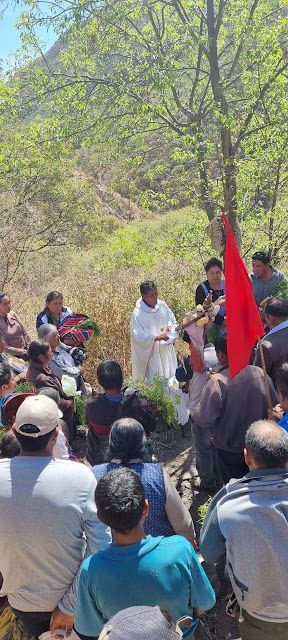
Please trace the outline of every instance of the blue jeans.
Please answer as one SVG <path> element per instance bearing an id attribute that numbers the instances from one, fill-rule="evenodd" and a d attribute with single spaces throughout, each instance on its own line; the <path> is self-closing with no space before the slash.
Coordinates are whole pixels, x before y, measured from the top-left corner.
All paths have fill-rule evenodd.
<path id="1" fill-rule="evenodd" d="M 216 484 L 222 484 L 222 479 L 218 467 L 216 456 L 216 451 L 212 442 L 211 435 L 211 431 L 208 427 L 206 429 L 199 427 L 194 421 L 193 426 L 193 430 L 196 453 L 196 465 L 199 476 L 201 480 L 201 485 L 211 488 L 216 487 Z"/>

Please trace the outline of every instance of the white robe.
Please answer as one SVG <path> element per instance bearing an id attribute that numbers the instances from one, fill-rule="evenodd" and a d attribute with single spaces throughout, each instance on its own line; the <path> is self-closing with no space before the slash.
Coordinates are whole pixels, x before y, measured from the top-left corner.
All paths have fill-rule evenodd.
<path id="1" fill-rule="evenodd" d="M 158 299 L 156 306 L 153 309 L 144 303 L 142 296 L 137 302 L 131 318 L 131 344 L 132 366 L 132 375 L 133 379 L 145 378 L 148 383 L 156 376 L 164 377 L 168 379 L 175 375 L 177 364 L 176 356 L 173 344 L 168 345 L 163 341 L 155 341 L 155 337 L 166 332 L 167 327 L 172 326 L 176 324 L 175 316 L 166 304 L 166 303 Z"/>

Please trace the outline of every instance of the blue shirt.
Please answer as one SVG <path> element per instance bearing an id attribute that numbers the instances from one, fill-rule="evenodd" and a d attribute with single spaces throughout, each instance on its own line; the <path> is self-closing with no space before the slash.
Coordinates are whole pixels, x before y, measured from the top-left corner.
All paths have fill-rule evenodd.
<path id="1" fill-rule="evenodd" d="M 128 607 L 146 605 L 159 607 L 169 612 L 174 623 L 181 617 L 187 615 L 193 617 L 193 608 L 204 610 L 210 609 L 215 603 L 215 595 L 208 579 L 197 558 L 195 551 L 187 540 L 180 536 L 172 536 L 168 538 L 149 536 L 137 543 L 121 546 L 113 544 L 86 559 L 82 566 L 80 576 L 75 619 L 75 628 L 80 634 L 91 636 L 99 636 L 104 625 L 116 613 Z M 194 616 L 193 621 L 182 637 L 186 640 L 193 635 L 198 623 L 198 617 Z"/>
<path id="2" fill-rule="evenodd" d="M 282 427 L 283 428 L 288 432 L 288 412 L 286 415 L 285 413 L 279 422 L 278 421 L 278 426 Z"/>

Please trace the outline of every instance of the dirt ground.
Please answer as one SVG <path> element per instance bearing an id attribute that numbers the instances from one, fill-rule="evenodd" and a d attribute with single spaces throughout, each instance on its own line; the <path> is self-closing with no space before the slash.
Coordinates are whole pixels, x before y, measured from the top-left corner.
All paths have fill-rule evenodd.
<path id="1" fill-rule="evenodd" d="M 181 429 L 170 429 L 166 431 L 161 431 L 151 435 L 151 439 L 155 456 L 163 465 L 172 479 L 182 499 L 192 515 L 198 541 L 200 529 L 198 508 L 208 500 L 210 494 L 193 486 L 197 481 L 197 471 L 195 465 L 195 452 L 194 443 L 189 426 L 184 429 L 184 438 Z M 219 575 L 220 581 L 216 605 L 203 619 L 208 638 L 212 640 L 240 640 L 237 621 L 226 614 L 226 607 L 228 596 L 232 590 L 231 585 L 224 578 L 223 569 L 219 567 Z"/>
<path id="2" fill-rule="evenodd" d="M 197 481 L 192 479 L 197 477 L 197 471 L 195 465 L 195 448 L 190 426 L 185 426 L 184 437 L 181 429 L 165 429 L 160 423 L 157 432 L 151 435 L 151 442 L 156 460 L 162 463 L 175 484 L 180 495 L 192 516 L 198 541 L 200 529 L 198 508 L 206 503 L 210 494 L 193 486 Z M 232 590 L 230 583 L 225 579 L 224 568 L 220 567 L 218 571 L 219 582 L 214 568 L 212 566 L 212 576 L 214 573 L 218 584 L 217 602 L 214 608 L 203 617 L 207 638 L 211 640 L 240 640 L 237 621 L 226 614 L 226 606 L 228 597 Z M 82 436 L 75 441 L 73 449 L 81 459 L 84 454 L 85 439 L 83 426 Z"/>

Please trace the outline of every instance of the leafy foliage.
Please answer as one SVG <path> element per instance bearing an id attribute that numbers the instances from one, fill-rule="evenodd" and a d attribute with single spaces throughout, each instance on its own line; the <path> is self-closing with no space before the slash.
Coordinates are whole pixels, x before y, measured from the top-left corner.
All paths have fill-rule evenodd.
<path id="1" fill-rule="evenodd" d="M 219 210 L 226 209 L 234 231 L 237 226 L 237 214 L 244 219 L 247 209 L 253 215 L 264 208 L 269 216 L 270 241 L 275 218 L 280 214 L 277 207 L 282 198 L 287 164 L 287 61 L 286 26 L 288 6 L 287 0 L 238 0 L 234 2 L 219 0 L 180 0 L 152 2 L 140 0 L 136 8 L 134 0 L 101 0 L 97 3 L 61 0 L 55 5 L 35 1 L 31 9 L 22 15 L 21 24 L 27 55 L 25 71 L 25 86 L 29 86 L 29 107 L 39 101 L 53 117 L 53 126 L 60 138 L 88 145 L 104 145 L 105 154 L 119 158 L 124 154 L 127 162 L 141 169 L 143 157 L 151 152 L 151 148 L 167 147 L 167 157 L 150 157 L 137 198 L 144 208 L 162 209 L 162 202 L 175 207 L 179 201 L 169 182 L 158 183 L 171 170 L 171 159 L 180 169 L 179 183 L 189 199 L 193 197 L 207 213 L 210 222 Z M 49 64 L 35 38 L 34 28 L 36 24 L 51 24 L 62 39 L 58 68 Z M 43 57 L 38 64 L 31 64 L 31 51 Z M 256 184 L 247 171 L 246 160 Z M 126 178 L 126 171 L 122 172 L 122 183 Z M 18 105 L 25 110 L 25 100 Z M 270 176 L 271 156 L 273 172 Z"/>
<path id="2" fill-rule="evenodd" d="M 287 280 L 282 280 L 277 286 L 276 285 L 272 291 L 272 295 L 280 297 L 288 301 L 288 284 Z"/>
<path id="3" fill-rule="evenodd" d="M 124 382 L 129 385 L 127 386 L 137 389 L 140 397 L 146 398 L 150 405 L 156 410 L 160 412 L 163 418 L 169 426 L 178 427 L 177 415 L 177 411 L 174 403 L 172 399 L 167 379 L 160 377 L 155 377 L 148 385 L 144 379 L 135 380 L 129 379 Z M 177 392 L 175 395 L 176 400 L 176 404 L 180 404 L 181 400 Z"/>

